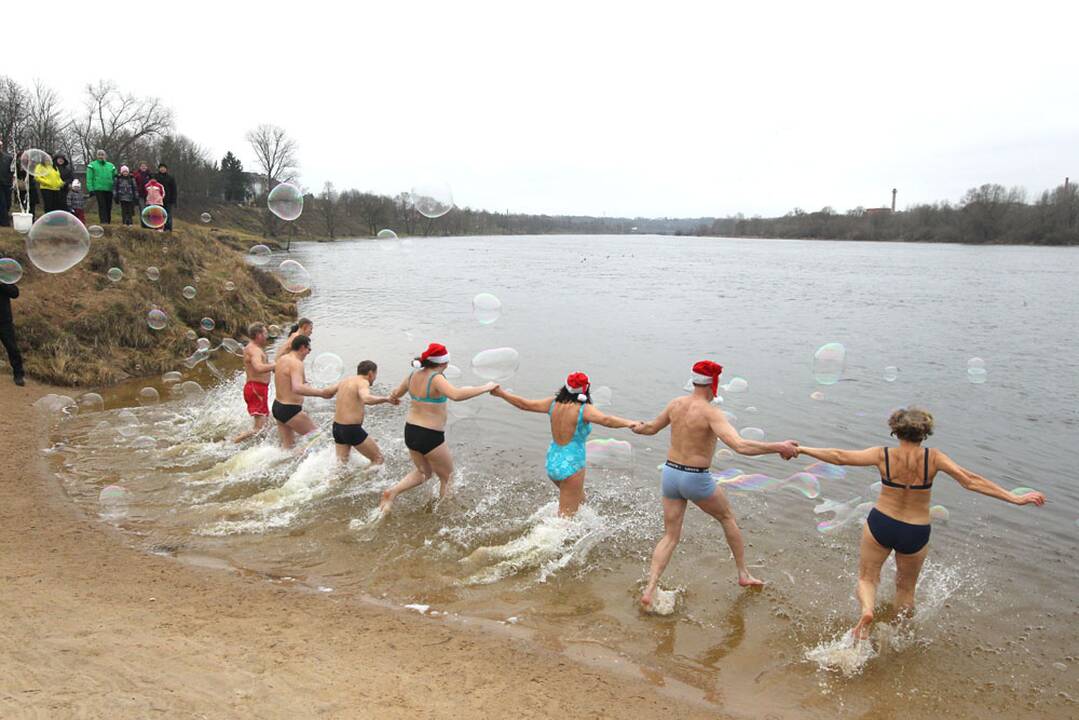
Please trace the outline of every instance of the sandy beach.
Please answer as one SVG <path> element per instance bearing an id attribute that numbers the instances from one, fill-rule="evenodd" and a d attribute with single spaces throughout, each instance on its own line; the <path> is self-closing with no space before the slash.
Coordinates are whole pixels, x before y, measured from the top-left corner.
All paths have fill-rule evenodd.
<path id="1" fill-rule="evenodd" d="M 644 678 L 582 663 L 523 639 L 502 636 L 450 620 L 355 603 L 278 586 L 257 577 L 197 567 L 131 550 L 116 531 L 79 513 L 41 463 L 38 421 L 30 404 L 51 389 L 33 382 L 19 390 L 5 377 L 0 388 L 0 409 L 5 419 L 0 445 L 7 469 L 0 483 L 0 561 L 4 569 L 0 622 L 0 653 L 5 671 L 0 676 L 0 718 L 329 718 L 558 717 L 589 718 L 716 717 L 719 709 L 691 705 Z"/>

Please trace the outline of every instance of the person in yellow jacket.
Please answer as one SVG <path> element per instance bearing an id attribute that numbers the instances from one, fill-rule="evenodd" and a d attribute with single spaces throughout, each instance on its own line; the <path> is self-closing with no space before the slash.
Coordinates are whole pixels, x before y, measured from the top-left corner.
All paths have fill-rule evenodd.
<path id="1" fill-rule="evenodd" d="M 39 164 L 34 171 L 35 178 L 40 190 L 45 212 L 64 209 L 62 196 L 63 180 L 58 169 L 51 162 Z"/>

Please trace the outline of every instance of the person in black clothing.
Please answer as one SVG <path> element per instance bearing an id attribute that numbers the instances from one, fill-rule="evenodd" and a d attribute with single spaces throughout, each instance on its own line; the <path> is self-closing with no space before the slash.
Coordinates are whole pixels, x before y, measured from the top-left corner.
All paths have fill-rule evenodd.
<path id="1" fill-rule="evenodd" d="M 114 184 L 114 199 L 121 205 L 122 221 L 123 225 L 131 225 L 133 221 L 133 215 L 138 197 L 137 181 L 134 176 L 130 174 L 128 166 L 124 165 L 120 167 L 120 173 L 117 177 Z"/>
<path id="2" fill-rule="evenodd" d="M 167 212 L 167 219 L 163 229 L 166 231 L 172 231 L 173 219 L 173 211 L 178 197 L 177 192 L 177 187 L 174 179 L 168 172 L 168 168 L 166 164 L 162 163 L 158 165 L 158 172 L 154 177 L 163 187 L 165 192 L 163 206 Z"/>
<path id="3" fill-rule="evenodd" d="M 0 341 L 6 350 L 13 372 L 15 385 L 24 386 L 24 372 L 21 355 L 17 346 L 10 301 L 20 295 L 17 285 L 0 284 Z"/>
<path id="4" fill-rule="evenodd" d="M 2 140 L 0 140 L 0 227 L 8 227 L 11 223 L 9 213 L 14 179 L 12 167 L 14 159 L 4 148 Z"/>
<path id="5" fill-rule="evenodd" d="M 71 182 L 75 179 L 74 169 L 71 165 L 66 155 L 62 153 L 58 153 L 53 156 L 53 162 L 54 166 L 59 172 L 63 185 L 60 192 L 60 202 L 59 209 L 65 209 L 68 207 L 67 198 L 68 193 L 71 187 Z"/>

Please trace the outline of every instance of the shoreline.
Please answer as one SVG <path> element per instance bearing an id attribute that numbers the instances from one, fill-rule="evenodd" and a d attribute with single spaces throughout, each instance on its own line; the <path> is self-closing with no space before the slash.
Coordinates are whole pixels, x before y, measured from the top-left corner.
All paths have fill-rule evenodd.
<path id="1" fill-rule="evenodd" d="M 0 621 L 8 672 L 0 682 L 0 716 L 13 718 L 276 717 L 605 717 L 717 717 L 721 708 L 680 696 L 670 681 L 648 681 L 628 667 L 626 673 L 603 667 L 606 658 L 583 651 L 553 651 L 527 639 L 527 631 L 493 632 L 474 619 L 449 620 L 282 587 L 253 574 L 227 572 L 140 552 L 126 544 L 121 533 L 86 515 L 66 497 L 39 454 L 41 425 L 30 403 L 54 389 L 32 381 L 22 390 L 5 385 L 0 400 L 10 430 L 0 440 L 9 468 L 1 485 L 0 559 L 5 569 L 2 603 L 13 611 Z"/>

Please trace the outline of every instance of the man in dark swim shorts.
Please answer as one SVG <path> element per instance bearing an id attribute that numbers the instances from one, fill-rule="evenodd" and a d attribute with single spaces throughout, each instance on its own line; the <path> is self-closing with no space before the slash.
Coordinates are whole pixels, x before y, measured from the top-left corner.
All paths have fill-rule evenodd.
<path id="1" fill-rule="evenodd" d="M 370 461 L 371 466 L 382 465 L 383 457 L 375 440 L 371 438 L 363 427 L 366 406 L 386 403 L 398 405 L 400 400 L 394 397 L 376 396 L 371 393 L 371 388 L 377 376 L 377 366 L 373 361 L 365 360 L 358 364 L 356 374 L 340 382 L 337 387 L 333 434 L 338 460 L 343 463 L 348 461 L 350 453 L 353 448 Z"/>

